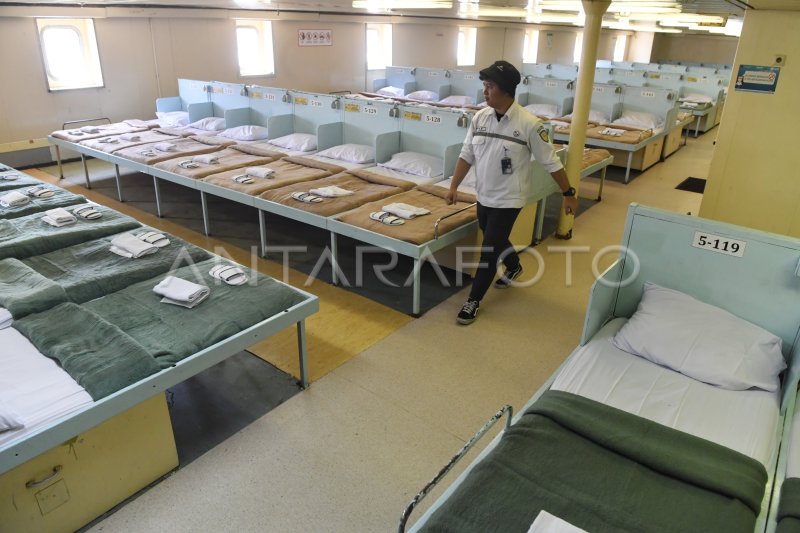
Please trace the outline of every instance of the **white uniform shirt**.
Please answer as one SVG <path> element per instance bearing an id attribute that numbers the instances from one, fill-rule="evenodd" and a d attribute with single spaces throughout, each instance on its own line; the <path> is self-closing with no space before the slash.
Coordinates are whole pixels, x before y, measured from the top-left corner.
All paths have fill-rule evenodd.
<path id="1" fill-rule="evenodd" d="M 502 118 L 498 121 L 495 110 L 489 106 L 476 113 L 472 121 L 459 156 L 475 168 L 477 199 L 483 206 L 499 208 L 520 208 L 526 205 L 533 192 L 530 171 L 532 158 L 551 173 L 564 168 L 548 138 L 546 130 L 541 121 L 514 101 Z M 503 174 L 501 162 L 504 157 L 510 158 L 512 167 L 511 174 Z"/>

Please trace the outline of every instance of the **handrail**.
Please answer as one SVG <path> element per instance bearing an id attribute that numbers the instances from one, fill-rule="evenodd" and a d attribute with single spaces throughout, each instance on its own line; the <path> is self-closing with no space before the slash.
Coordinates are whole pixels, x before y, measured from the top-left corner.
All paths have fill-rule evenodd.
<path id="1" fill-rule="evenodd" d="M 441 217 L 435 222 L 434 227 L 434 239 L 438 239 L 439 235 L 438 234 L 438 230 L 440 222 L 445 219 L 455 215 L 471 208 L 477 205 L 477 201 L 465 207 L 451 213 L 445 215 Z"/>
<path id="2" fill-rule="evenodd" d="M 65 127 L 70 124 L 74 124 L 104 120 L 111 124 L 111 120 L 107 117 L 99 117 L 95 118 L 82 119 L 78 120 L 67 121 L 62 124 L 62 130 L 67 128 Z"/>
<path id="3" fill-rule="evenodd" d="M 448 463 L 440 470 L 432 480 L 428 482 L 425 486 L 411 501 L 406 507 L 403 512 L 398 527 L 398 533 L 404 533 L 407 522 L 410 515 L 416 507 L 430 492 L 436 485 L 463 457 L 480 439 L 490 429 L 502 418 L 504 414 L 508 415 L 504 431 L 510 427 L 513 414 L 513 408 L 507 404 L 502 406 L 498 412 L 490 418 L 482 428 L 469 439 L 458 453 L 452 457 Z"/>

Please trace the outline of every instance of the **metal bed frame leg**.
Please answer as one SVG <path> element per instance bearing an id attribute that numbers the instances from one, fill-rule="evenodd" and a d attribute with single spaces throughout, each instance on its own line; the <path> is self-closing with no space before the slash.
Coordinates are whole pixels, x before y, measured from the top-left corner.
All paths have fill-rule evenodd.
<path id="1" fill-rule="evenodd" d="M 412 314 L 415 316 L 419 316 L 420 312 L 421 281 L 421 272 L 422 262 L 420 258 L 414 258 L 413 283 L 413 291 Z"/>
<path id="2" fill-rule="evenodd" d="M 90 180 L 88 168 L 85 155 L 81 153 L 80 155 L 83 166 L 85 177 L 85 185 L 87 189 L 91 189 L 91 185 Z"/>
<path id="3" fill-rule="evenodd" d="M 701 120 L 702 115 L 698 115 L 695 127 L 695 130 L 694 137 L 697 138 L 699 134 L 699 127 Z"/>
<path id="4" fill-rule="evenodd" d="M 337 286 L 339 282 L 337 273 L 338 271 L 338 243 L 337 236 L 335 232 L 331 231 L 331 254 L 332 276 L 332 284 Z"/>
<path id="5" fill-rule="evenodd" d="M 210 234 L 210 223 L 208 209 L 208 204 L 207 197 L 205 192 L 201 191 L 200 193 L 201 197 L 201 203 L 202 213 L 204 228 L 204 234 L 209 237 Z"/>
<path id="6" fill-rule="evenodd" d="M 59 179 L 62 180 L 64 179 L 63 169 L 62 162 L 61 154 L 60 150 L 60 146 L 56 145 L 55 147 L 56 151 L 56 156 L 58 165 L 59 173 Z"/>
<path id="7" fill-rule="evenodd" d="M 160 185 L 157 177 L 153 176 L 154 189 L 156 202 L 157 216 L 162 219 L 161 203 Z"/>
<path id="8" fill-rule="evenodd" d="M 606 176 L 607 166 L 604 166 L 601 172 L 600 181 L 600 182 L 597 196 L 596 201 L 600 202 L 602 198 L 602 194 L 604 183 Z"/>
<path id="9" fill-rule="evenodd" d="M 624 182 L 626 185 L 629 181 L 629 177 L 631 168 L 633 153 L 631 150 L 628 154 L 627 161 L 626 171 L 625 173 Z"/>
<path id="10" fill-rule="evenodd" d="M 309 386 L 307 363 L 307 350 L 305 330 L 305 320 L 301 320 L 297 322 L 297 333 L 299 357 L 300 381 L 301 388 L 305 389 Z"/>
<path id="11" fill-rule="evenodd" d="M 258 208 L 259 224 L 260 239 L 261 249 L 261 257 L 266 257 L 267 255 L 266 225 L 265 212 Z"/>
<path id="12" fill-rule="evenodd" d="M 542 241 L 542 237 L 546 201 L 547 199 L 543 198 L 537 201 L 536 208 L 536 216 L 534 228 L 533 241 L 532 245 L 537 245 Z"/>
<path id="13" fill-rule="evenodd" d="M 121 183 L 121 178 L 120 174 L 119 165 L 115 164 L 114 166 L 115 172 L 116 185 L 117 185 L 118 198 L 120 202 L 124 202 L 123 197 Z"/>

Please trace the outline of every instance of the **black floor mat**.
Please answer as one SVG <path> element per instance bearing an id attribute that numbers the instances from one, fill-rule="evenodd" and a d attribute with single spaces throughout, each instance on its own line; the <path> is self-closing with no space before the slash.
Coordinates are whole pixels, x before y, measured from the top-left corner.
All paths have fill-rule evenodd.
<path id="1" fill-rule="evenodd" d="M 689 177 L 683 181 L 675 187 L 676 189 L 686 191 L 698 193 L 703 194 L 706 184 L 706 180 L 704 179 L 693 177 Z"/>

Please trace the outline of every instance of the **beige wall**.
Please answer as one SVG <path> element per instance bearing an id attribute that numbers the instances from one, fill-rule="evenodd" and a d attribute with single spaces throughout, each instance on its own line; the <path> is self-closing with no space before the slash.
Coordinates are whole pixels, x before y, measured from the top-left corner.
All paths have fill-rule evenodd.
<path id="1" fill-rule="evenodd" d="M 627 61 L 647 63 L 651 61 L 652 48 L 655 34 L 651 32 L 634 32 L 629 38 L 627 55 L 626 58 Z"/>
<path id="2" fill-rule="evenodd" d="M 737 37 L 714 35 L 690 35 L 658 33 L 653 40 L 651 62 L 680 61 L 686 61 L 710 63 L 723 63 L 732 64 L 737 46 Z"/>
<path id="3" fill-rule="evenodd" d="M 576 36 L 576 31 L 569 31 L 548 30 L 540 32 L 540 44 L 538 54 L 538 63 L 572 64 L 574 48 Z"/>
<path id="4" fill-rule="evenodd" d="M 393 63 L 398 66 L 456 68 L 456 50 L 458 34 L 458 24 L 395 24 L 392 29 L 393 37 Z"/>
<path id="5" fill-rule="evenodd" d="M 797 122 L 787 119 L 787 112 L 794 118 L 797 95 L 800 91 L 800 62 L 791 59 L 800 57 L 800 40 L 796 36 L 796 30 L 800 25 L 800 12 L 747 11 L 735 61 L 734 74 L 739 64 L 772 66 L 774 54 L 787 54 L 786 66 L 781 69 L 775 94 L 740 92 L 730 87 L 718 133 L 712 130 L 709 135 L 717 135 L 717 142 L 701 207 L 700 216 L 793 236 L 800 237 L 800 213 L 797 208 L 800 195 L 800 177 L 794 145 L 797 138 Z M 775 36 L 787 36 L 778 41 Z"/>

